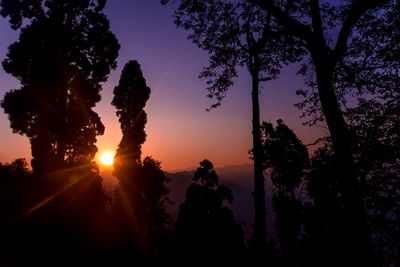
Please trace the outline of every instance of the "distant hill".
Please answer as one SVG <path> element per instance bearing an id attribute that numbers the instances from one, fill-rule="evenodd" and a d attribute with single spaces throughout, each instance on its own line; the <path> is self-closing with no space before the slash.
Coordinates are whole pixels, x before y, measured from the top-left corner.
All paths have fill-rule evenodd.
<path id="1" fill-rule="evenodd" d="M 251 193 L 253 190 L 253 165 L 249 164 L 244 164 L 240 165 L 234 165 L 217 168 L 215 169 L 220 179 L 220 183 L 229 187 L 232 191 L 235 200 L 231 206 L 237 220 L 243 221 L 246 224 L 244 229 L 247 237 L 250 237 L 252 230 L 252 224 L 254 221 L 254 208 L 253 199 Z M 192 181 L 195 168 L 189 170 L 174 172 L 166 172 L 166 176 L 170 179 L 168 186 L 170 190 L 169 197 L 172 203 L 169 207 L 169 211 L 176 219 L 179 209 L 179 205 L 184 201 L 186 190 Z M 116 178 L 112 174 L 112 170 L 106 170 L 100 173 L 103 178 L 103 184 L 107 192 L 112 190 L 118 183 Z M 269 178 L 267 176 L 265 186 L 266 192 L 267 214 L 269 215 L 273 214 L 271 203 L 272 195 L 272 184 Z M 267 216 L 267 227 L 270 238 L 275 236 L 273 216 Z"/>
<path id="2" fill-rule="evenodd" d="M 241 165 L 234 165 L 217 168 L 215 169 L 220 179 L 220 183 L 229 187 L 232 191 L 234 197 L 234 201 L 231 207 L 234 212 L 236 219 L 245 222 L 245 228 L 246 236 L 250 237 L 252 230 L 252 224 L 254 220 L 254 208 L 253 199 L 251 193 L 253 190 L 253 165 L 249 164 L 245 164 Z M 170 209 L 171 213 L 176 216 L 179 210 L 179 205 L 184 201 L 186 189 L 191 183 L 195 171 L 194 169 L 190 171 L 184 171 L 166 174 L 170 179 L 169 185 L 170 191 L 169 197 L 172 202 Z M 266 190 L 267 214 L 273 214 L 271 205 L 272 193 L 272 188 L 270 179 L 266 179 L 265 186 Z M 272 216 L 267 216 L 267 227 L 271 237 L 275 237 Z"/>

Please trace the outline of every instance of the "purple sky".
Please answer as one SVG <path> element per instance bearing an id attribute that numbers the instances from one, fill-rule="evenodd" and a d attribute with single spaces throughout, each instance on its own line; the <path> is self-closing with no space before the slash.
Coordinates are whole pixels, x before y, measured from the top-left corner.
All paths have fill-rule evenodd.
<path id="1" fill-rule="evenodd" d="M 206 97 L 205 82 L 196 78 L 202 67 L 207 65 L 208 59 L 207 55 L 186 39 L 186 31 L 176 29 L 172 18 L 173 6 L 162 6 L 158 0 L 109 0 L 105 10 L 111 23 L 111 29 L 119 40 L 121 47 L 117 69 L 112 72 L 103 87 L 102 100 L 96 108 L 106 128 L 104 136 L 98 137 L 98 150 L 115 150 L 121 137 L 119 125 L 114 108 L 110 105 L 113 87 L 118 83 L 120 72 L 127 61 L 134 58 L 141 64 L 143 73 L 152 92 L 146 107 L 148 122 L 146 126 L 147 140 L 143 147 L 143 156 L 150 155 L 162 162 L 163 170 L 173 170 L 196 166 L 200 160 L 207 158 L 219 166 L 249 163 L 248 151 L 251 147 L 251 111 L 250 78 L 244 69 L 228 93 L 227 97 L 219 108 L 210 112 L 205 111 L 213 102 Z M 295 91 L 303 86 L 301 79 L 295 75 L 296 67 L 286 67 L 279 80 L 264 84 L 260 99 L 262 120 L 274 121 L 280 117 L 307 143 L 311 143 L 322 130 L 318 128 L 311 128 L 301 125 L 300 113 L 293 105 L 301 99 L 295 95 Z M 0 109 L 0 162 L 9 162 L 16 158 L 24 157 L 30 160 L 30 149 L 28 139 L 12 133 L 6 115 Z M 6 20 L 0 17 L 0 60 L 4 60 L 8 45 L 18 39 L 18 33 L 11 30 Z M 1 99 L 8 90 L 19 87 L 17 80 L 4 72 L 1 67 L 0 72 L 0 93 Z"/>

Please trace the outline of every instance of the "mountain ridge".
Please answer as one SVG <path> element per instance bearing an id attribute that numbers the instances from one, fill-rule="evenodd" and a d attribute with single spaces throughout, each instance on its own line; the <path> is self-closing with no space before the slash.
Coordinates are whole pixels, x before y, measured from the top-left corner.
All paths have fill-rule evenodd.
<path id="1" fill-rule="evenodd" d="M 253 185 L 253 164 L 240 164 L 236 165 L 228 165 L 221 167 L 216 167 L 215 170 L 220 179 L 220 183 L 230 188 L 234 197 L 233 205 L 226 205 L 232 209 L 237 220 L 244 222 L 244 229 L 246 237 L 250 237 L 252 230 L 252 224 L 254 220 L 254 207 L 252 195 Z M 186 188 L 191 184 L 194 174 L 197 168 L 194 168 L 190 170 L 183 170 L 176 172 L 165 172 L 165 174 L 169 179 L 168 187 L 170 191 L 168 197 L 171 202 L 168 206 L 168 210 L 174 218 L 178 215 L 180 205 L 185 199 Z M 110 191 L 118 185 L 118 181 L 112 174 L 112 170 L 107 170 L 100 173 L 103 178 L 103 184 L 107 191 Z M 265 186 L 266 190 L 266 194 L 267 214 L 273 214 L 271 202 L 273 191 L 272 183 L 268 176 L 266 178 Z M 272 216 L 267 216 L 267 228 L 271 238 L 275 236 L 273 227 L 274 223 Z"/>

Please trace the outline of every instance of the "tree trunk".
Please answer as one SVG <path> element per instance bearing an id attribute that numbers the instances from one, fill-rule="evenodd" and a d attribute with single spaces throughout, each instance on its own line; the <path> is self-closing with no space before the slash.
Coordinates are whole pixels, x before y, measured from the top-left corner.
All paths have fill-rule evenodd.
<path id="1" fill-rule="evenodd" d="M 255 251 L 257 258 L 262 257 L 266 252 L 266 238 L 267 234 L 266 229 L 266 214 L 265 193 L 264 186 L 262 145 L 261 141 L 260 120 L 259 93 L 259 72 L 255 70 L 252 74 L 252 124 L 253 146 L 254 168 L 254 189 L 253 196 L 254 200 L 255 216 L 253 239 L 254 241 Z"/>
<path id="2" fill-rule="evenodd" d="M 369 233 L 367 219 L 363 206 L 362 197 L 359 186 L 357 182 L 357 175 L 355 171 L 351 146 L 351 138 L 347 124 L 345 120 L 336 96 L 332 82 L 333 64 L 330 64 L 330 58 L 322 53 L 314 52 L 318 49 L 310 49 L 312 53 L 316 74 L 319 94 L 321 106 L 328 126 L 333 147 L 334 154 L 338 180 L 342 196 L 344 209 L 343 228 L 343 236 L 346 240 L 343 240 L 343 259 L 348 266 L 374 266 L 371 239 Z"/>

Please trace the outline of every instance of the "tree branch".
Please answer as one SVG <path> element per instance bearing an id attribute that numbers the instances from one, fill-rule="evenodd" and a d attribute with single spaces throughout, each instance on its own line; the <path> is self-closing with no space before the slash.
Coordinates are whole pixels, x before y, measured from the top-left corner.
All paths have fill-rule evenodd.
<path id="1" fill-rule="evenodd" d="M 326 43 L 324 35 L 323 23 L 321 17 L 320 11 L 319 0 L 310 0 L 310 13 L 312 22 L 313 32 L 317 37 L 324 45 L 326 48 Z"/>
<path id="2" fill-rule="evenodd" d="M 311 40 L 312 35 L 312 31 L 309 26 L 302 23 L 292 18 L 285 12 L 281 9 L 272 3 L 272 1 L 270 0 L 265 1 L 261 0 L 250 0 L 250 1 L 259 6 L 265 10 L 269 12 L 277 19 L 290 31 L 296 36 L 308 42 Z"/>
<path id="3" fill-rule="evenodd" d="M 259 81 L 262 82 L 270 81 L 273 79 L 269 77 L 265 77 L 263 78 L 259 78 Z"/>
<path id="4" fill-rule="evenodd" d="M 381 1 L 373 0 L 353 0 L 352 4 L 348 14 L 344 20 L 342 27 L 339 33 L 338 38 L 334 50 L 334 62 L 338 62 L 339 58 L 341 58 L 347 47 L 347 42 L 350 35 L 353 27 L 361 17 L 364 14 L 368 11 L 388 1 L 389 0 L 379 0 Z"/>
<path id="5" fill-rule="evenodd" d="M 271 18 L 268 13 L 268 16 L 264 25 L 263 30 L 261 36 L 261 37 L 257 42 L 257 50 L 261 49 L 265 46 L 267 42 L 270 37 L 270 35 L 269 37 L 271 31 L 270 24 Z"/>
<path id="6" fill-rule="evenodd" d="M 237 44 L 243 51 L 248 52 L 249 50 L 249 48 L 245 47 L 238 36 L 240 35 L 236 35 L 235 37 L 235 41 Z M 240 23 L 239 21 L 242 16 L 243 16 L 243 12 L 241 13 L 240 13 L 238 17 L 236 19 L 237 28 L 240 29 L 241 27 L 240 28 Z"/>

